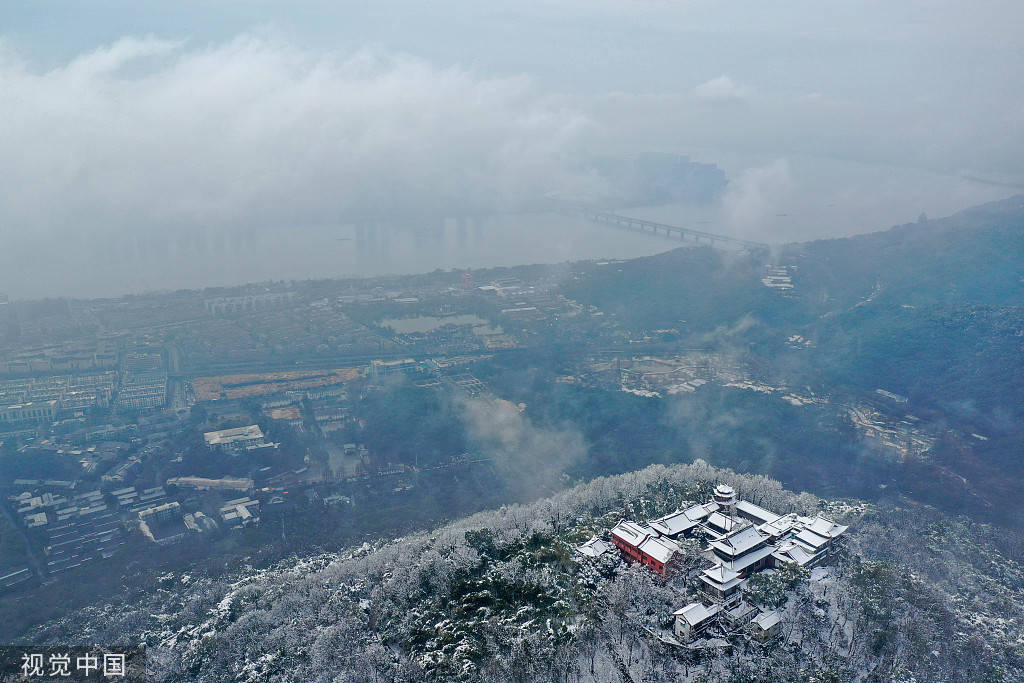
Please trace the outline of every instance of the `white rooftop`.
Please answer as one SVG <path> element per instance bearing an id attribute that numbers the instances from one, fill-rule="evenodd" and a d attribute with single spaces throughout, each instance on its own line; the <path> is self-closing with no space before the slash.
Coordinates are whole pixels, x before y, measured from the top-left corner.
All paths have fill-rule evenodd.
<path id="1" fill-rule="evenodd" d="M 627 520 L 620 523 L 611 530 L 612 535 L 617 537 L 635 547 L 639 547 L 640 544 L 649 537 L 657 534 L 651 527 Z"/>
<path id="2" fill-rule="evenodd" d="M 755 527 L 748 526 L 711 543 L 712 547 L 732 557 L 736 557 L 754 548 L 765 541 L 767 537 L 761 534 Z"/>
<path id="3" fill-rule="evenodd" d="M 725 614 L 730 618 L 737 620 L 743 618 L 756 609 L 753 605 L 742 600 L 730 608 L 724 609 Z"/>
<path id="4" fill-rule="evenodd" d="M 251 425 L 247 426 L 204 433 L 204 438 L 206 442 L 210 446 L 257 439 L 262 439 L 264 435 L 258 425 Z"/>
<path id="5" fill-rule="evenodd" d="M 686 511 L 676 511 L 651 522 L 651 527 L 663 535 L 674 536 L 689 530 L 698 525 L 698 520 L 691 518 Z"/>
<path id="6" fill-rule="evenodd" d="M 742 522 L 734 520 L 718 512 L 714 512 L 707 518 L 706 523 L 709 525 L 729 532 L 741 524 Z"/>
<path id="7" fill-rule="evenodd" d="M 832 521 L 818 515 L 806 528 L 820 536 L 827 538 L 834 538 L 840 535 L 846 531 L 848 527 L 839 525 Z"/>
<path id="8" fill-rule="evenodd" d="M 779 519 L 781 516 L 752 503 L 740 500 L 736 504 L 736 509 L 738 513 L 754 518 L 756 522 L 760 524 L 773 522 Z"/>
<path id="9" fill-rule="evenodd" d="M 778 611 L 773 610 L 769 611 L 764 611 L 758 614 L 751 622 L 766 631 L 781 621 L 781 615 Z"/>
<path id="10" fill-rule="evenodd" d="M 705 518 L 719 509 L 719 505 L 714 500 L 706 503 L 697 505 L 688 508 L 683 512 L 691 519 L 697 521 Z"/>
<path id="11" fill-rule="evenodd" d="M 646 554 L 662 563 L 667 563 L 678 550 L 678 546 L 670 541 L 654 536 L 642 542 L 640 549 Z"/>
<path id="12" fill-rule="evenodd" d="M 719 563 L 710 568 L 704 569 L 701 575 L 702 580 L 722 590 L 726 590 L 738 584 L 743 581 L 738 572 L 732 570 Z"/>
<path id="13" fill-rule="evenodd" d="M 796 513 L 791 513 L 778 518 L 771 522 L 761 524 L 758 528 L 761 532 L 778 538 L 798 525 L 798 519 Z"/>
<path id="14" fill-rule="evenodd" d="M 747 553 L 734 559 L 732 562 L 726 563 L 729 568 L 740 573 L 747 568 L 772 554 L 775 548 L 771 545 L 767 545 L 763 547 Z"/>
<path id="15" fill-rule="evenodd" d="M 684 619 L 689 626 L 693 627 L 715 616 L 721 609 L 719 605 L 706 606 L 701 603 L 694 602 L 674 612 L 673 615 Z"/>
<path id="16" fill-rule="evenodd" d="M 615 546 L 600 539 L 595 536 L 586 542 L 576 548 L 576 551 L 585 556 L 590 557 L 596 557 L 612 549 Z"/>
<path id="17" fill-rule="evenodd" d="M 799 566 L 804 566 L 814 559 L 816 553 L 811 552 L 804 546 L 795 542 L 789 541 L 781 545 L 773 554 L 777 559 L 786 562 L 795 563 Z"/>
<path id="18" fill-rule="evenodd" d="M 825 546 L 830 539 L 819 535 L 807 529 L 805 529 L 795 534 L 794 538 L 802 543 L 812 549 L 817 550 Z"/>

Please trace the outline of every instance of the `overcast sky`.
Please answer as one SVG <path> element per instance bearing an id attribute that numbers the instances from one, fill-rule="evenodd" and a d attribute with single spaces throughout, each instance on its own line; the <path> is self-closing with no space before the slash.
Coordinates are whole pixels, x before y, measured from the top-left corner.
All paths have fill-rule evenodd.
<path id="1" fill-rule="evenodd" d="M 632 2 L 611 0 L 544 2 L 311 2 L 95 0 L 85 3 L 8 0 L 0 4 L 0 234 L 0 267 L 24 277 L 36 255 L 59 252 L 71 233 L 107 240 L 127 235 L 196 230 L 241 232 L 285 225 L 323 225 L 378 213 L 451 213 L 515 209 L 548 192 L 600 193 L 600 182 L 579 170 L 578 161 L 594 155 L 670 150 L 724 166 L 732 182 L 721 213 L 725 229 L 776 241 L 842 232 L 887 227 L 860 223 L 828 228 L 827 206 L 882 198 L 876 220 L 909 220 L 918 207 L 940 213 L 1010 193 L 1024 176 L 1024 2 L 1010 0 L 970 3 L 949 1 Z M 793 205 L 818 221 L 788 228 L 773 219 Z M 1005 185 L 984 185 L 964 177 L 988 179 Z M 815 210 L 811 197 L 827 197 Z"/>

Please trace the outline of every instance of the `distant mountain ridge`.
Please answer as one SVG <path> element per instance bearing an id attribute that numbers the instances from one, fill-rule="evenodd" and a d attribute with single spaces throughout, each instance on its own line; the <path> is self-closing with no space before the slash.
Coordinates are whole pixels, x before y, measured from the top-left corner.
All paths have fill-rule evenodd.
<path id="1" fill-rule="evenodd" d="M 1024 200 L 1024 193 L 1008 199 L 971 208 L 945 218 L 901 225 L 883 231 L 842 238 L 786 245 L 781 253 L 813 269 L 808 273 L 801 273 L 801 277 L 821 279 L 819 286 L 831 286 L 831 295 L 863 296 L 864 287 L 871 289 L 878 281 L 889 287 L 888 298 L 897 294 L 911 298 L 909 304 L 929 302 L 965 302 L 1003 306 L 1018 306 L 1024 303 Z"/>

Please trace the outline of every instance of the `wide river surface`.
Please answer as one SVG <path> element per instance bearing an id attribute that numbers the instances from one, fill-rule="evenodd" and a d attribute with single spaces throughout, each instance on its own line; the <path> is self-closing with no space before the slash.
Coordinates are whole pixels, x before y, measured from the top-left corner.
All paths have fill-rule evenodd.
<path id="1" fill-rule="evenodd" d="M 640 257 L 679 247 L 679 241 L 600 226 L 577 216 L 554 213 L 522 213 L 463 219 L 409 219 L 399 222 L 278 227 L 253 230 L 212 226 L 181 226 L 173 230 L 137 229 L 133 233 L 86 226 L 67 235 L 46 235 L 28 243 L 0 245 L 0 291 L 15 299 L 65 296 L 101 297 L 148 291 L 230 285 L 254 282 L 395 274 L 592 259 Z M 791 157 L 787 159 L 750 159 L 722 164 L 731 181 L 721 201 L 702 206 L 678 205 L 616 209 L 622 214 L 772 243 L 780 243 L 869 232 L 916 220 L 921 212 L 937 218 L 977 204 L 1013 195 L 1015 189 L 924 171 Z"/>

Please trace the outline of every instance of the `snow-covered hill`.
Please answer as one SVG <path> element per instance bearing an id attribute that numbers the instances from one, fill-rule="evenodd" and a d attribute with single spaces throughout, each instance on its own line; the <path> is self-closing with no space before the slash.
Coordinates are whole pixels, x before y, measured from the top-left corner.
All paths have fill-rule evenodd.
<path id="1" fill-rule="evenodd" d="M 1020 563 L 1022 539 L 961 519 L 951 519 L 926 508 L 884 509 L 851 501 L 833 502 L 786 491 L 774 480 L 715 469 L 700 461 L 691 465 L 655 466 L 630 474 L 595 480 L 536 503 L 481 513 L 430 532 L 329 555 L 295 558 L 268 569 L 243 571 L 227 580 L 187 574 L 167 574 L 143 604 L 112 604 L 87 608 L 40 627 L 26 642 L 146 643 L 153 676 L 167 681 L 414 681 L 869 680 L 901 681 L 1020 680 L 1024 675 L 1024 571 Z M 782 637 L 765 646 L 736 636 L 726 646 L 702 651 L 676 646 L 656 637 L 671 630 L 672 612 L 693 599 L 693 585 L 682 575 L 665 583 L 646 568 L 626 564 L 611 554 L 591 560 L 572 551 L 594 534 L 601 535 L 624 516 L 651 517 L 671 511 L 685 501 L 705 499 L 718 482 L 729 482 L 743 498 L 773 509 L 825 514 L 851 526 L 841 559 L 813 572 L 784 594 L 760 595 L 758 600 L 784 601 Z"/>

